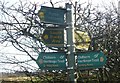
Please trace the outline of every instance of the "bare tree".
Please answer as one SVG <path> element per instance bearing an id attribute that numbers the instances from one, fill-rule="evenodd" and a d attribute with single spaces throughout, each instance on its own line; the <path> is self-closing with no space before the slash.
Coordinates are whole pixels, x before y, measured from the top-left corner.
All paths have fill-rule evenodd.
<path id="1" fill-rule="evenodd" d="M 43 30 L 43 25 L 41 25 L 40 21 L 37 14 L 38 13 L 37 6 L 36 4 L 33 4 L 29 2 L 25 1 L 26 2 L 21 1 L 18 3 L 14 3 L 16 4 L 9 5 L 9 3 L 0 1 L 0 12 L 1 17 L 0 24 L 0 43 L 3 44 L 6 42 L 8 42 L 18 50 L 26 56 L 27 55 L 29 59 L 25 60 L 18 60 L 15 55 L 12 57 L 6 56 L 11 54 L 5 54 L 0 56 L 2 58 L 4 58 L 4 60 L 1 60 L 0 63 L 5 64 L 15 64 L 17 66 L 21 67 L 22 69 L 27 71 L 31 69 L 32 65 L 28 64 L 31 60 L 32 61 L 36 62 L 36 57 L 38 56 L 40 51 L 45 51 L 46 49 L 45 45 L 41 42 L 41 38 L 40 37 L 44 29 Z M 28 73 L 26 73 L 26 75 L 31 75 Z M 24 66 L 27 65 L 27 67 Z M 35 69 L 38 70 L 38 68 Z M 34 65 L 33 67 L 35 68 Z M 17 55 L 17 53 L 15 54 Z M 34 52 L 34 56 L 33 54 Z M 36 54 L 37 56 L 35 56 Z M 7 48 L 7 45 L 6 46 Z"/>
<path id="2" fill-rule="evenodd" d="M 101 69 L 100 70 L 101 73 L 100 75 L 103 76 L 103 74 L 107 75 L 106 76 L 108 81 L 116 79 L 117 81 L 120 75 L 116 72 L 120 69 L 119 65 L 120 61 L 120 36 L 120 32 L 118 20 L 118 12 L 116 7 L 112 4 L 112 8 L 108 8 L 106 5 L 104 11 L 99 10 L 99 7 L 93 7 L 90 3 L 83 7 L 84 4 L 80 4 L 74 5 L 76 17 L 75 21 L 76 23 L 76 29 L 82 31 L 88 32 L 91 39 L 91 45 L 89 50 L 100 50 L 104 51 L 108 59 L 107 65 L 105 65 L 105 68 Z M 0 24 L 1 29 L 0 33 L 2 34 L 0 37 L 0 43 L 8 42 L 12 44 L 12 46 L 13 46 L 20 51 L 26 53 L 30 58 L 29 60 L 25 61 L 19 61 L 14 57 L 10 59 L 9 60 L 8 56 L 3 56 L 9 61 L 0 61 L 3 63 L 15 64 L 20 65 L 23 69 L 27 71 L 25 67 L 22 65 L 20 64 L 25 63 L 31 61 L 36 61 L 36 59 L 32 54 L 32 53 L 27 50 L 27 48 L 31 49 L 33 52 L 39 54 L 39 52 L 44 51 L 46 51 L 47 48 L 46 47 L 43 43 L 41 39 L 41 36 L 43 32 L 44 28 L 44 24 L 41 23 L 39 18 L 37 14 L 38 14 L 38 9 L 39 9 L 36 4 L 25 2 L 20 1 L 20 3 L 18 3 L 11 5 L 6 5 L 9 4 L 1 1 L 0 2 L 1 19 Z M 51 5 L 54 7 L 54 3 L 52 3 L 52 0 L 50 0 Z M 111 71 L 116 75 L 114 76 L 110 73 Z M 104 74 L 102 70 L 103 70 L 106 72 Z M 106 79 L 102 79 L 100 80 L 104 80 Z"/>
<path id="3" fill-rule="evenodd" d="M 32 83 L 33 83 L 32 78 L 32 74 L 29 72 L 34 71 L 36 71 L 35 72 L 39 70 L 39 68 L 30 64 L 33 60 L 35 64 L 36 62 L 36 60 L 39 55 L 40 52 L 47 51 L 51 50 L 52 48 L 50 49 L 45 46 L 47 45 L 44 45 L 42 39 L 41 41 L 41 36 L 44 30 L 44 24 L 41 23 L 39 18 L 38 15 L 39 6 L 36 5 L 38 4 L 33 4 L 30 2 L 26 1 L 22 1 L 20 0 L 19 2 L 11 5 L 10 6 L 9 2 L 0 1 L 0 13 L 1 17 L 0 24 L 0 43 L 6 46 L 3 47 L 7 47 L 7 46 L 6 42 L 13 46 L 15 49 L 19 50 L 20 53 L 15 53 L 14 56 L 8 56 L 11 55 L 10 53 L 6 54 L 4 53 L 0 55 L 0 56 L 2 59 L 1 61 L 0 59 L 0 63 L 5 64 L 11 64 L 11 65 L 19 67 L 19 69 L 18 70 L 25 71 L 24 73 L 28 76 L 30 77 Z M 45 80 L 49 81 L 49 79 L 43 75 L 39 74 L 39 71 L 36 76 Z M 16 56 L 18 55 L 23 56 L 27 56 L 28 58 L 29 59 L 18 60 Z M 6 70 L 16 71 L 17 70 L 7 68 L 2 68 Z M 53 5 L 52 1 L 49 2 Z M 56 78 L 57 80 L 57 77 L 53 77 Z"/>
<path id="4" fill-rule="evenodd" d="M 106 80 L 106 79 L 103 78 L 103 74 L 107 76 L 107 82 L 112 80 L 112 81 L 116 80 L 118 81 L 120 75 L 116 72 L 118 72 L 120 68 L 119 69 L 120 58 L 119 60 L 120 50 L 119 46 L 120 44 L 120 37 L 119 39 L 120 32 L 118 18 L 118 14 L 117 7 L 112 3 L 110 7 L 106 6 L 104 7 L 104 11 L 99 10 L 99 7 L 94 7 L 90 4 L 89 3 L 86 7 L 82 7 L 82 4 L 78 4 L 77 7 L 77 11 L 76 13 L 78 17 L 76 19 L 77 28 L 82 31 L 86 31 L 88 32 L 90 37 L 91 37 L 91 45 L 89 50 L 102 50 L 105 54 L 106 55 L 108 60 L 107 59 L 107 64 L 104 69 L 99 69 L 100 73 L 100 82 L 102 79 L 102 81 Z M 116 74 L 114 77 L 111 72 L 111 71 Z M 103 73 L 103 70 L 106 72 L 104 73 Z"/>

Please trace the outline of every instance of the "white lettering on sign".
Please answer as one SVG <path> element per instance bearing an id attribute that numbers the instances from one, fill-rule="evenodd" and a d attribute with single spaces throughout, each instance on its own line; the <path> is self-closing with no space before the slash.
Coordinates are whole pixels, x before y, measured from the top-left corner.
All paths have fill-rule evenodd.
<path id="1" fill-rule="evenodd" d="M 91 57 L 89 56 L 78 56 L 78 59 L 89 59 Z"/>
<path id="2" fill-rule="evenodd" d="M 58 60 L 58 63 L 65 63 L 65 60 Z"/>
<path id="3" fill-rule="evenodd" d="M 56 57 L 54 56 L 43 56 L 43 59 L 56 59 Z"/>
<path id="4" fill-rule="evenodd" d="M 62 56 L 61 54 L 60 59 L 64 59 L 64 55 Z"/>
<path id="5" fill-rule="evenodd" d="M 43 60 L 43 63 L 50 63 L 54 64 L 61 63 L 65 63 L 65 60 Z"/>
<path id="6" fill-rule="evenodd" d="M 94 58 L 97 58 L 99 54 L 100 53 L 96 54 L 95 53 Z"/>
<path id="7" fill-rule="evenodd" d="M 43 63 L 54 63 L 54 64 L 58 62 L 55 60 L 43 60 Z"/>
<path id="8" fill-rule="evenodd" d="M 79 64 L 78 66 L 82 67 L 93 66 L 93 64 Z"/>
<path id="9" fill-rule="evenodd" d="M 78 63 L 88 62 L 88 63 L 92 61 L 90 60 L 78 60 Z"/>
<path id="10" fill-rule="evenodd" d="M 99 58 L 97 59 L 92 59 L 92 62 L 99 62 Z"/>
<path id="11" fill-rule="evenodd" d="M 52 67 L 50 68 L 54 67 L 58 67 L 58 65 L 56 64 L 48 64 L 44 66 L 47 67 Z"/>
<path id="12" fill-rule="evenodd" d="M 85 63 L 96 62 L 100 62 L 99 58 L 97 59 L 88 59 L 78 60 L 78 63 Z"/>

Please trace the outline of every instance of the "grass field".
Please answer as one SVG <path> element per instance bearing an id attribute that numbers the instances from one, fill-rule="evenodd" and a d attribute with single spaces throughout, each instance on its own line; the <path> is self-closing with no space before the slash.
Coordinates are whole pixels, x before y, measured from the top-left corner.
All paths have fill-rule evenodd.
<path id="1" fill-rule="evenodd" d="M 0 83 L 32 83 L 30 81 L 30 77 L 3 77 L 5 78 L 0 78 Z M 32 77 L 32 80 L 36 82 L 38 81 L 38 79 L 34 77 Z"/>

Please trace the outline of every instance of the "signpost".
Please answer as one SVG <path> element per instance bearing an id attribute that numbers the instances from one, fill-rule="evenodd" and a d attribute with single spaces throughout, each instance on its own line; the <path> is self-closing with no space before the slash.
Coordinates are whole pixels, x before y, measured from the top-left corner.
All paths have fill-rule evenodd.
<path id="1" fill-rule="evenodd" d="M 64 29 L 62 28 L 49 28 L 45 29 L 45 30 L 42 36 L 43 42 L 49 47 L 64 47 Z"/>
<path id="2" fill-rule="evenodd" d="M 105 55 L 100 51 L 91 51 L 89 52 L 82 52 L 78 53 L 77 60 L 77 68 L 80 70 L 91 69 L 100 68 L 104 66 L 106 62 L 107 59 Z"/>
<path id="3" fill-rule="evenodd" d="M 40 69 L 47 70 L 66 70 L 66 58 L 65 53 L 61 52 L 45 53 L 44 52 L 40 53 L 38 59 L 37 58 L 37 63 Z"/>
<path id="4" fill-rule="evenodd" d="M 95 51 L 79 52 L 77 57 L 77 61 L 75 59 L 75 46 L 76 44 L 76 49 L 84 49 L 88 50 L 90 39 L 87 33 L 82 32 L 78 31 L 77 31 L 74 33 L 73 17 L 72 4 L 67 3 L 66 5 L 66 9 L 56 8 L 54 8 L 42 6 L 41 9 L 38 14 L 40 18 L 40 21 L 46 23 L 56 24 L 60 25 L 64 25 L 64 15 L 66 12 L 66 22 L 67 26 L 66 29 L 67 35 L 66 33 L 67 39 L 67 46 L 66 44 L 67 49 L 67 53 L 62 52 L 58 52 L 46 53 L 44 52 L 40 53 L 38 58 L 37 61 L 36 61 L 40 69 L 45 70 L 68 70 L 69 80 L 70 81 L 74 83 L 75 75 L 75 68 L 79 69 L 80 70 L 92 69 L 99 68 L 103 67 L 105 64 L 107 59 L 105 55 L 100 51 Z M 43 42 L 49 47 L 55 47 L 59 48 L 60 47 L 64 47 L 64 41 L 65 37 L 64 32 L 64 28 L 56 27 L 49 27 L 44 30 L 42 37 Z M 73 41 L 75 38 L 75 42 Z M 67 68 L 66 66 L 67 63 Z M 76 65 L 77 62 L 77 66 Z"/>
<path id="5" fill-rule="evenodd" d="M 67 45 L 68 49 L 66 50 L 68 50 L 68 54 L 67 58 L 68 62 L 68 69 L 69 77 L 68 75 L 69 79 L 70 82 L 74 82 L 75 76 L 74 72 L 75 74 L 75 55 L 74 54 L 75 50 L 74 45 L 74 40 L 73 42 L 74 38 L 74 34 L 73 36 L 74 32 L 73 19 L 73 10 L 72 12 L 73 7 L 72 4 L 67 3 L 66 6 L 67 11 L 66 16 L 66 22 L 68 26 L 66 29 L 67 29 Z"/>
<path id="6" fill-rule="evenodd" d="M 57 24 L 64 25 L 64 15 L 66 11 L 65 9 L 59 8 L 48 7 L 42 6 L 40 11 L 39 11 L 38 15 L 41 21 L 42 22 L 46 23 Z"/>

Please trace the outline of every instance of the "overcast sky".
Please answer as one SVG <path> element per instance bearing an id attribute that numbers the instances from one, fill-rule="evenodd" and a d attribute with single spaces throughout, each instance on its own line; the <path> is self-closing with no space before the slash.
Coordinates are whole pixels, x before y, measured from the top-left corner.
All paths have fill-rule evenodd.
<path id="1" fill-rule="evenodd" d="M 119 0 L 52 0 L 53 3 L 59 2 L 61 2 L 54 5 L 56 6 L 61 5 L 61 6 L 65 5 L 62 3 L 68 3 L 66 2 L 72 1 L 74 3 L 76 1 L 80 3 L 84 3 L 87 2 L 85 3 L 91 2 L 95 5 L 101 5 L 102 6 L 107 4 L 108 6 L 112 1 L 116 6 Z M 38 3 L 44 5 L 49 5 L 50 4 L 49 1 L 51 0 L 28 0 L 26 1 L 31 1 L 33 3 Z M 3 1 L 13 3 L 17 2 L 20 0 L 0 0 L 1 1 Z M 20 1 L 25 1 L 26 0 L 22 0 Z"/>

